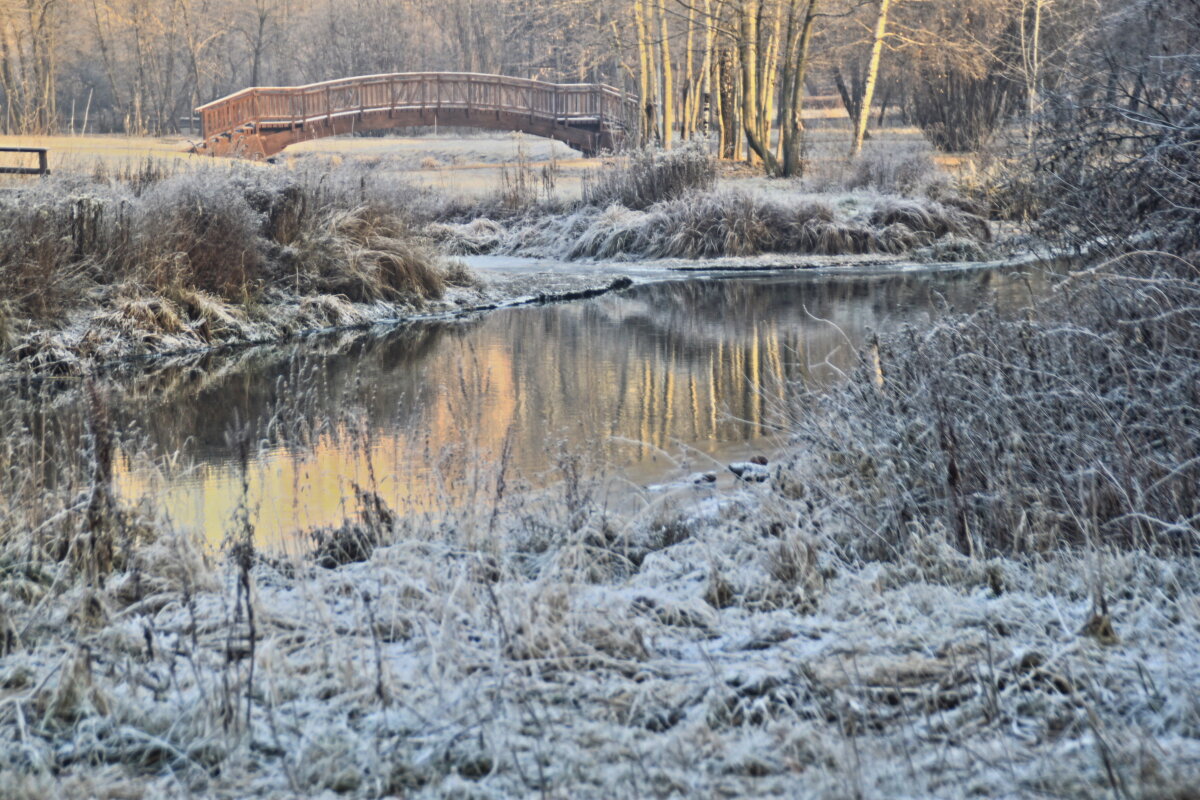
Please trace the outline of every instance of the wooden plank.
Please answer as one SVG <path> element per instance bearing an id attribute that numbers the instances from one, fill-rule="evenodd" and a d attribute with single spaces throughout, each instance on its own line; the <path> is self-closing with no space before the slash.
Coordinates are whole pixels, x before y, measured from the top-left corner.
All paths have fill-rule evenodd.
<path id="1" fill-rule="evenodd" d="M 48 167 L 48 152 L 47 148 L 29 147 L 0 147 L 0 153 L 36 154 L 38 158 L 38 167 L 5 166 L 0 168 L 0 174 L 29 175 L 48 175 L 50 171 Z"/>

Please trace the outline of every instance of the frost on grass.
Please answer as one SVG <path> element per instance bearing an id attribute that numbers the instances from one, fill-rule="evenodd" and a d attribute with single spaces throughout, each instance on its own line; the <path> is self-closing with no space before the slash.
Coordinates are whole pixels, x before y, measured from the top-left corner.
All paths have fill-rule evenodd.
<path id="1" fill-rule="evenodd" d="M 1169 796 L 1200 779 L 1200 712 L 1193 699 L 1200 658 L 1196 573 L 1178 561 L 1114 552 L 987 560 L 964 557 L 936 529 L 912 532 L 904 557 L 881 563 L 849 563 L 821 531 L 824 520 L 765 485 L 724 496 L 698 491 L 631 522 L 606 518 L 597 502 L 578 505 L 579 486 L 537 503 L 420 526 L 388 520 L 385 543 L 365 560 L 332 569 L 267 558 L 218 563 L 165 534 L 102 586 L 64 589 L 46 577 L 5 575 L 0 615 L 9 647 L 0 665 L 0 779 L 15 797 L 128 791 L 167 796 L 315 795 L 449 797 L 864 796 L 1097 796 L 1119 788 L 1133 796 Z M 1122 590 L 1110 602 L 1112 636 L 1088 635 L 1097 571 Z"/>
<path id="2" fill-rule="evenodd" d="M 453 220 L 445 214 L 427 228 L 428 233 L 450 251 L 465 255 L 489 253 L 568 260 L 640 258 L 700 259 L 768 254 L 823 255 L 903 254 L 925 247 L 931 259 L 957 257 L 958 250 L 930 248 L 947 238 L 977 243 L 980 253 L 992 237 L 989 225 L 953 193 L 925 152 L 897 160 L 865 158 L 856 163 L 856 175 L 837 185 L 808 182 L 809 191 L 793 192 L 795 186 L 723 188 L 717 186 L 717 164 L 704 150 L 689 145 L 670 153 L 647 148 L 606 164 L 586 176 L 581 204 L 565 210 L 548 205 L 493 213 L 483 205 Z"/>
<path id="3" fill-rule="evenodd" d="M 980 244 L 991 240 L 987 221 L 959 208 L 929 200 L 906 200 L 869 194 L 856 198 L 849 211 L 824 196 L 796 194 L 762 194 L 751 191 L 719 189 L 656 202 L 640 210 L 616 203 L 603 206 L 584 205 L 569 214 L 534 214 L 502 224 L 486 218 L 464 223 L 437 223 L 427 231 L 450 251 L 465 254 L 492 253 L 560 259 L 675 258 L 696 259 L 767 254 L 825 255 L 904 254 L 951 237 Z"/>
<path id="4" fill-rule="evenodd" d="M 46 451 L 20 414 L 5 416 L 0 467 L 0 782 L 13 797 L 151 794 L 155 796 L 552 797 L 1187 797 L 1200 780 L 1200 576 L 1194 568 L 1196 530 L 1196 308 L 1190 274 L 1150 256 L 1116 275 L 1109 264 L 1074 276 L 1045 303 L 1013 320 L 989 312 L 946 319 L 919 337 L 903 332 L 868 346 L 843 386 L 798 396 L 790 455 L 771 467 L 769 480 L 730 492 L 690 486 L 647 498 L 641 512 L 615 517 L 610 492 L 631 489 L 586 478 L 576 462 L 561 459 L 562 482 L 537 496 L 506 485 L 503 469 L 472 481 L 474 502 L 436 517 L 398 515 L 361 491 L 356 513 L 343 527 L 318 532 L 307 559 L 255 553 L 240 529 L 219 558 L 177 535 L 149 508 L 121 508 L 101 482 L 113 456 L 103 414 L 92 410 L 88 458 L 56 460 L 58 471 L 24 468 Z"/>
<path id="5" fill-rule="evenodd" d="M 386 191 L 351 183 L 345 174 L 286 173 L 242 166 L 200 168 L 178 174 L 157 173 L 149 162 L 144 170 L 123 176 L 66 174 L 6 193 L 0 204 L 0 281 L 7 293 L 0 314 L 0 354 L 19 371 L 80 373 L 85 362 L 279 338 L 309 328 L 395 317 L 444 298 L 449 282 L 465 288 L 474 280 L 460 262 L 447 262 L 412 222 L 412 203 L 401 205 L 395 185 Z"/>

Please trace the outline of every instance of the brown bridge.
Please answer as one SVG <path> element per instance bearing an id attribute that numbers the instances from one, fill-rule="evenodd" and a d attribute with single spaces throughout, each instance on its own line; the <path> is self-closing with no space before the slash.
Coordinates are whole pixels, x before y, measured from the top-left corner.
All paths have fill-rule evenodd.
<path id="1" fill-rule="evenodd" d="M 195 152 L 217 156 L 269 157 L 298 142 L 360 131 L 425 126 L 466 127 L 518 131 L 561 141 L 589 155 L 619 147 L 638 130 L 638 102 L 614 87 L 597 84 L 555 84 L 506 76 L 466 73 L 396 73 L 348 78 L 296 87 L 252 87 L 199 107 L 204 140 L 193 148 Z"/>

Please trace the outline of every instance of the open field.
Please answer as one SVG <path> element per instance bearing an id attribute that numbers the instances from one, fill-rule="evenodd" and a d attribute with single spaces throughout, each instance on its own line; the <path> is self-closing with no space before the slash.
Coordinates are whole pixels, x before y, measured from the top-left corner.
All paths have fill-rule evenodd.
<path id="1" fill-rule="evenodd" d="M 2 135 L 0 139 L 0 147 L 43 147 L 49 150 L 49 168 L 54 171 L 88 172 L 100 165 L 109 170 L 134 166 L 148 159 L 187 162 L 201 160 L 187 152 L 190 143 L 182 137 L 131 137 L 120 135 L 60 136 L 24 136 Z M 11 160 L 18 158 L 18 154 L 4 154 L 4 158 Z"/>
<path id="2" fill-rule="evenodd" d="M 288 148 L 276 160 L 291 168 L 314 159 L 333 163 L 356 162 L 412 185 L 433 189 L 450 196 L 478 200 L 496 192 L 518 168 L 531 170 L 544 194 L 546 182 L 553 196 L 569 202 L 579 199 L 583 175 L 601 165 L 602 160 L 585 158 L 562 143 L 526 135 L 463 131 L 409 135 L 328 138 L 301 143 Z M 47 147 L 51 171 L 90 172 L 101 166 L 107 170 L 128 171 L 152 159 L 171 163 L 170 169 L 188 169 L 198 165 L 227 163 L 187 153 L 190 143 L 186 137 L 131 137 L 120 135 L 63 136 L 9 136 L 0 136 L 0 147 Z M 829 118 L 819 118 L 807 138 L 808 182 L 827 184 L 846 172 L 849 130 L 843 109 Z M 917 128 L 893 127 L 875 131 L 865 147 L 866 153 L 924 154 L 952 172 L 970 165 L 970 158 L 934 153 Z M 755 170 L 733 167 L 721 180 L 725 185 L 767 184 Z M 20 156 L 11 153 L 6 158 L 15 165 Z M 829 116 L 831 111 L 812 111 Z"/>

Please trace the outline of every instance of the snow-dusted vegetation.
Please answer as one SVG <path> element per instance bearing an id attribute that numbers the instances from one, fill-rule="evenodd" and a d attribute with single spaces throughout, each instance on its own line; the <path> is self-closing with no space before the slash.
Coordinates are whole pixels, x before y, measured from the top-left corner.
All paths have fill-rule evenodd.
<path id="1" fill-rule="evenodd" d="M 449 68 L 638 82 L 628 124 L 649 145 L 607 158 L 568 200 L 554 193 L 556 163 L 504 165 L 494 195 L 466 199 L 401 183 L 382 158 L 284 157 L 280 163 L 74 170 L 0 188 L 0 798 L 250 797 L 459 798 L 1087 798 L 1196 800 L 1200 777 L 1200 22 L 1197 0 L 1013 0 L 680 2 L 255 4 L 249 21 L 186 1 L 138 6 L 34 0 L 1 8 L 0 128 L 25 133 L 67 129 L 57 103 L 79 99 L 81 121 L 131 131 L 172 130 L 197 96 L 319 69 Z M 792 292 L 781 272 L 750 293 L 742 275 L 675 277 L 680 289 L 523 318 L 505 341 L 471 338 L 460 316 L 503 304 L 594 297 L 655 275 L 611 263 L 678 258 L 735 269 L 761 253 L 806 267 L 849 253 L 842 274 L 890 259 L 910 262 L 891 291 L 821 273 L 820 291 Z M 637 449 L 643 465 L 671 460 L 671 430 L 713 440 L 730 420 L 743 450 L 682 480 L 635 480 L 618 466 L 552 441 L 570 424 L 581 440 Z M 960 284 L 918 284 L 919 262 L 970 260 L 1045 246 L 1055 263 L 953 272 Z M 288 527 L 285 548 L 264 540 L 261 520 L 316 496 L 335 512 Z M 188 525 L 211 510 L 170 497 L 188 479 L 234 510 L 207 541 Z M 345 328 L 315 342 L 345 359 L 315 365 L 279 339 L 324 326 Z M 502 279 L 455 258 L 482 255 L 555 259 L 554 271 L 514 257 Z M 441 312 L 372 343 L 348 327 Z M 606 358 L 597 327 L 637 342 L 626 358 Z M 926 141 L 888 148 L 887 112 Z M 116 359 L 184 351 L 179 369 Z M 452 384 L 427 381 L 429 362 L 450 354 Z M 580 395 L 590 402 L 567 422 L 555 399 Z M 382 433 L 367 422 L 382 407 L 401 410 Z M 519 463 L 512 442 L 529 440 L 537 465 Z M 637 425 L 622 429 L 607 411 L 632 407 Z M 419 475 L 431 496 L 393 492 Z M 347 466 L 329 481 L 315 464 Z M 255 341 L 275 347 L 210 352 Z"/>
<path id="2" fill-rule="evenodd" d="M 1195 299 L 1176 274 L 1147 262 L 1140 273 L 1116 275 L 1113 263 L 1076 276 L 1021 321 L 984 314 L 946 319 L 927 334 L 898 333 L 867 348 L 841 388 L 795 397 L 789 443 L 765 480 L 730 491 L 688 486 L 649 496 L 634 515 L 612 513 L 611 493 L 630 489 L 592 478 L 569 454 L 558 459 L 559 483 L 540 493 L 521 493 L 501 464 L 476 466 L 472 503 L 435 516 L 400 516 L 364 488 L 340 528 L 315 531 L 309 553 L 285 559 L 255 549 L 250 528 L 232 528 L 225 558 L 176 533 L 152 506 L 123 507 L 105 483 L 113 456 L 102 387 L 93 387 L 84 460 L 48 452 L 11 406 L 5 418 L 0 686 L 5 687 L 0 773 L 11 797 L 107 794 L 415 797 L 810 796 L 1184 796 L 1200 778 L 1200 711 L 1194 700 L 1200 653 L 1193 547 L 1197 474 Z M 1109 325 L 1114 308 L 1138 309 L 1122 323 Z M 271 427 L 294 428 L 285 409 Z"/>
<path id="3" fill-rule="evenodd" d="M 946 238 L 969 241 L 982 261 L 983 245 L 993 238 L 987 221 L 966 208 L 969 204 L 950 193 L 943 203 L 920 192 L 917 177 L 897 179 L 895 165 L 884 165 L 885 178 L 860 168 L 847 177 L 840 191 L 808 192 L 800 185 L 770 192 L 761 188 L 717 187 L 717 164 L 696 146 L 669 152 L 644 150 L 585 179 L 582 202 L 570 209 L 538 208 L 499 219 L 488 218 L 486 205 L 475 210 L 467 221 L 434 222 L 428 232 L 454 254 L 494 253 L 575 261 L 582 259 L 699 259 L 767 254 L 809 255 L 912 254 Z M 885 190 L 904 190 L 908 195 L 879 193 L 880 185 Z M 862 190 L 851 194 L 846 187 Z"/>
<path id="4" fill-rule="evenodd" d="M 441 255 L 398 209 L 307 173 L 291 174 L 233 164 L 169 173 L 164 163 L 149 162 L 123 174 L 69 174 L 8 191 L 0 199 L 0 280 L 6 291 L 0 302 L 0 349 L 9 370 L 76 374 L 87 365 L 125 356 L 275 339 L 306 329 L 359 323 L 407 314 L 441 298 L 449 285 L 470 285 L 474 278 L 460 264 Z"/>

